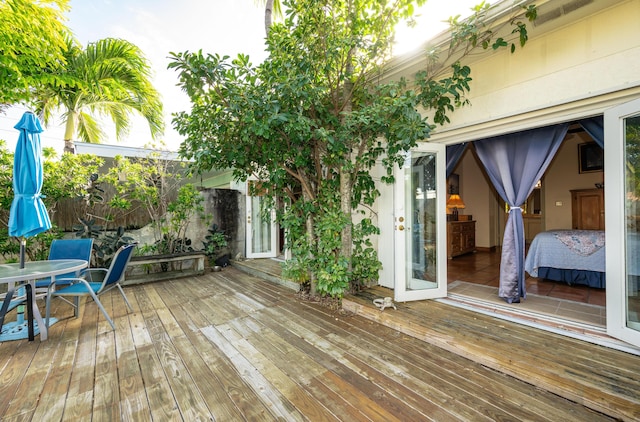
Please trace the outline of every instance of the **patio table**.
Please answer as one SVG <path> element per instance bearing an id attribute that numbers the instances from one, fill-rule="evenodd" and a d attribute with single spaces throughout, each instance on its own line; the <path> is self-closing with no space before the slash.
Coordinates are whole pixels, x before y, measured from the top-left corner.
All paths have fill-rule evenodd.
<path id="1" fill-rule="evenodd" d="M 27 302 L 30 307 L 31 312 L 28 312 L 29 336 L 30 341 L 34 341 L 33 320 L 34 316 L 37 322 L 40 334 L 40 340 L 43 341 L 47 339 L 48 329 L 39 311 L 35 298 L 35 281 L 50 278 L 53 283 L 56 275 L 79 271 L 89 266 L 88 261 L 72 259 L 59 260 L 32 261 L 24 263 L 24 268 L 20 268 L 20 263 L 0 264 L 0 283 L 6 283 L 11 291 L 16 285 L 29 284 L 30 288 L 25 289 L 27 292 Z M 4 301 L 10 300 L 8 294 Z M 0 319 L 4 319 L 4 315 L 0 315 Z"/>

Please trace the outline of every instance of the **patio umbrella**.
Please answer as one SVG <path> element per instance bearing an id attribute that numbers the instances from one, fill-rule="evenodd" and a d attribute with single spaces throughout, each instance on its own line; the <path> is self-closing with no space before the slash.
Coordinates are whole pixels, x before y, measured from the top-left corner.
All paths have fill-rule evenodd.
<path id="1" fill-rule="evenodd" d="M 24 258 L 26 238 L 34 236 L 51 228 L 51 223 L 46 209 L 40 195 L 43 181 L 43 170 L 41 152 L 40 134 L 43 130 L 39 120 L 32 112 L 25 112 L 20 121 L 13 127 L 20 132 L 14 155 L 13 186 L 14 190 L 14 198 L 11 205 L 8 227 L 9 235 L 21 238 L 20 255 L 20 265 L 24 267 Z"/>
<path id="2" fill-rule="evenodd" d="M 26 238 L 34 236 L 51 228 L 51 223 L 46 209 L 40 195 L 43 181 L 43 170 L 41 152 L 40 134 L 43 130 L 37 117 L 31 112 L 25 112 L 20 121 L 13 127 L 20 132 L 15 151 L 14 158 L 13 180 L 14 198 L 11 205 L 8 227 L 9 235 L 20 238 L 20 267 L 24 268 L 25 256 Z M 24 308 L 22 304 L 18 308 L 18 319 L 16 323 L 6 324 L 2 329 L 2 339 L 12 339 L 23 338 L 25 333 L 23 319 Z M 30 316 L 28 326 L 28 336 L 31 341 L 34 336 L 34 324 Z M 26 285 L 28 309 L 31 309 L 30 285 Z M 11 295 L 8 291 L 9 301 Z"/>

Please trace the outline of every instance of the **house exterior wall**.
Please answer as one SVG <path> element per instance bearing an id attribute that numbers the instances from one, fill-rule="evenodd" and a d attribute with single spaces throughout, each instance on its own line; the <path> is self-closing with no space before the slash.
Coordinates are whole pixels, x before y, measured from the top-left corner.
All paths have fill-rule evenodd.
<path id="1" fill-rule="evenodd" d="M 601 0 L 593 3 L 588 15 L 573 20 L 571 14 L 531 29 L 529 41 L 525 47 L 513 54 L 507 51 L 494 52 L 468 62 L 472 70 L 469 98 L 471 105 L 457 110 L 451 116 L 451 123 L 435 131 L 429 142 L 455 143 L 475 140 L 545 125 L 569 121 L 600 114 L 607 108 L 640 96 L 640 17 L 640 0 L 618 1 Z M 593 188 L 596 183 L 603 183 L 603 172 L 579 174 L 577 144 L 591 141 L 587 133 L 569 135 L 545 175 L 543 229 L 571 228 L 571 189 Z M 476 243 L 479 248 L 500 246 L 505 218 L 501 215 L 501 203 L 473 155 L 467 151 L 456 170 L 460 175 L 461 193 L 466 205 L 465 214 L 472 214 L 476 223 Z M 541 14 L 563 2 L 541 2 Z"/>
<path id="2" fill-rule="evenodd" d="M 543 23 L 528 24 L 530 38 L 526 46 L 512 54 L 506 50 L 475 55 L 464 62 L 471 67 L 470 106 L 459 109 L 450 115 L 451 122 L 435 130 L 428 141 L 449 144 L 472 141 L 498 135 L 599 115 L 606 109 L 640 96 L 640 0 L 595 0 L 578 9 Z M 585 134 L 574 134 L 562 146 L 545 176 L 543 192 L 545 208 L 543 230 L 571 227 L 571 189 L 590 188 L 603 181 L 603 172 L 580 174 L 578 170 L 577 144 L 592 140 Z M 505 218 L 501 202 L 473 154 L 467 151 L 455 170 L 460 176 L 461 195 L 466 205 L 464 214 L 472 214 L 476 224 L 476 244 L 480 249 L 501 245 Z M 383 76 L 383 80 L 406 78 L 411 79 L 416 72 L 426 66 L 421 52 L 396 59 Z M 385 230 L 393 232 L 393 191 L 385 188 L 378 204 L 383 240 Z M 379 251 L 384 267 L 380 279 L 380 285 L 393 287 L 393 275 L 388 268 L 392 266 L 393 246 L 381 240 Z M 530 2 L 539 6 L 539 17 L 576 2 L 569 0 L 539 0 Z"/>
<path id="3" fill-rule="evenodd" d="M 449 143 L 476 139 L 569 120 L 602 113 L 603 109 L 640 95 L 640 75 L 637 71 L 640 67 L 640 0 L 618 1 L 600 0 L 592 3 L 599 8 L 591 15 L 574 20 L 569 13 L 561 26 L 552 21 L 530 29 L 530 40 L 524 48 L 512 54 L 505 50 L 483 55 L 477 59 L 468 61 L 472 71 L 469 98 L 471 105 L 455 111 L 451 116 L 451 124 L 437 130 L 431 141 Z M 551 7 L 561 2 L 548 2 L 540 7 Z M 553 24 L 558 26 L 546 33 L 545 26 Z"/>

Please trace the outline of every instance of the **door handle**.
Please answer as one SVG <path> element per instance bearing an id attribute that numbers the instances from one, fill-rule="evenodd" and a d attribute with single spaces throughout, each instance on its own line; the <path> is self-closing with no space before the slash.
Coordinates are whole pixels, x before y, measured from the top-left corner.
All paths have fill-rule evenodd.
<path id="1" fill-rule="evenodd" d="M 404 230 L 404 226 L 403 225 L 399 225 L 398 228 L 398 230 L 403 231 Z"/>

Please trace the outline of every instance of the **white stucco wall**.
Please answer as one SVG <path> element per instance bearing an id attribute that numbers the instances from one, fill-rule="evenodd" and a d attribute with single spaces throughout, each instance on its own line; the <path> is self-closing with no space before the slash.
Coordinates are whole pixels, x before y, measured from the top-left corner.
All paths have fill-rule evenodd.
<path id="1" fill-rule="evenodd" d="M 451 123 L 434 134 L 431 141 L 448 142 L 475 139 L 520 130 L 524 127 L 534 127 L 602 113 L 604 109 L 621 102 L 640 94 L 640 0 L 619 1 L 599 0 L 593 3 L 601 9 L 589 16 L 574 20 L 567 15 L 567 23 L 543 34 L 546 25 L 553 26 L 553 21 L 531 29 L 529 41 L 525 47 L 513 54 L 503 50 L 468 62 L 472 70 L 471 90 L 468 97 L 472 105 L 458 110 L 451 115 Z M 557 2 L 547 2 L 553 6 Z"/>
<path id="2" fill-rule="evenodd" d="M 470 63 L 473 79 L 469 96 L 471 106 L 456 111 L 451 117 L 451 124 L 438 130 L 429 141 L 449 143 L 469 141 L 549 124 L 569 121 L 600 114 L 607 108 L 640 95 L 640 0 L 616 1 L 601 0 L 592 4 L 600 9 L 590 16 L 568 21 L 562 25 L 548 23 L 532 30 L 530 40 L 524 49 L 513 54 L 506 51 L 488 55 Z M 571 189 L 593 188 L 596 183 L 603 183 L 603 172 L 580 174 L 578 170 L 577 144 L 592 141 L 585 133 L 570 135 L 558 152 L 545 176 L 543 226 L 546 230 L 571 227 Z M 503 220 L 496 215 L 500 210 L 499 201 L 491 198 L 493 191 L 472 155 L 467 153 L 456 170 L 459 174 L 463 198 L 467 206 L 465 213 L 472 214 L 477 222 L 476 242 L 479 247 L 490 247 L 500 244 Z M 543 34 L 546 25 L 556 25 L 552 31 Z"/>
<path id="3" fill-rule="evenodd" d="M 505 50 L 475 56 L 466 63 L 471 66 L 473 79 L 468 97 L 472 105 L 458 110 L 450 116 L 451 123 L 436 130 L 429 141 L 450 144 L 471 141 L 532 128 L 599 115 L 606 109 L 640 96 L 640 0 L 595 0 L 583 8 L 537 26 L 529 25 L 530 40 L 525 47 L 513 54 Z M 543 226 L 545 230 L 571 227 L 571 189 L 590 188 L 603 180 L 603 173 L 580 174 L 578 170 L 577 144 L 590 141 L 587 134 L 571 136 L 561 148 L 545 176 Z M 472 214 L 477 223 L 476 240 L 477 247 L 486 248 L 500 244 L 504 220 L 500 202 L 473 155 L 467 152 L 455 171 L 460 175 L 461 195 L 466 205 L 464 214 Z M 411 77 L 425 65 L 416 55 L 414 59 L 405 57 L 387 73 L 386 78 Z M 541 16 L 570 1 L 565 0 L 541 0 L 534 3 L 539 4 Z M 381 235 L 380 255 L 385 256 L 392 247 Z M 379 201 L 388 204 L 392 197 L 391 192 L 385 192 Z M 377 209 L 391 209 L 387 204 Z"/>

